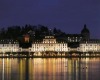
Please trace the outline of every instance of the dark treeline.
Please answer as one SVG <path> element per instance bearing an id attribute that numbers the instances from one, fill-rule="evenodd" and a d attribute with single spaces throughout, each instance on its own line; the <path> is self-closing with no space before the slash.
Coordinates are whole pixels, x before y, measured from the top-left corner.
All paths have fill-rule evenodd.
<path id="1" fill-rule="evenodd" d="M 60 37 L 61 35 L 61 37 L 67 34 L 65 34 L 65 33 L 60 30 L 55 28 L 51 30 L 47 27 L 42 25 L 34 26 L 30 25 L 27 25 L 23 26 L 12 26 L 5 28 L 1 28 L 0 33 L 0 39 L 18 39 L 23 36 L 27 34 L 31 35 L 29 36 L 35 39 L 41 39 L 46 35 L 54 35 L 56 37 Z"/>

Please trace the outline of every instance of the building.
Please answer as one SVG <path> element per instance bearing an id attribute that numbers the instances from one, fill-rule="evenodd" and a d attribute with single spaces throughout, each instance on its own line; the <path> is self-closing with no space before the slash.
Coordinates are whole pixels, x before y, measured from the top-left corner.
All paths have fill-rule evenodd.
<path id="1" fill-rule="evenodd" d="M 0 40 L 0 53 L 13 52 L 19 52 L 19 44 L 17 40 L 16 41 L 11 39 L 6 39 L 4 40 Z"/>
<path id="2" fill-rule="evenodd" d="M 67 41 L 68 43 L 73 42 L 79 42 L 83 40 L 89 40 L 90 38 L 90 32 L 86 25 L 87 24 L 85 24 L 83 29 L 82 29 L 80 34 L 69 34 L 65 35 L 67 36 Z"/>
<path id="3" fill-rule="evenodd" d="M 38 53 L 36 54 L 43 53 L 44 54 L 51 53 L 50 55 L 52 55 L 52 53 L 55 53 L 68 52 L 67 42 L 62 41 L 61 43 L 61 41 L 57 41 L 55 37 L 53 36 L 44 36 L 46 37 L 42 40 L 44 41 L 38 41 L 40 40 L 35 41 L 32 43 L 32 47 L 30 47 L 30 52 L 34 52 L 35 54 Z"/>
<path id="4" fill-rule="evenodd" d="M 89 40 L 90 38 L 90 32 L 85 23 L 83 30 L 82 28 L 81 34 L 83 38 L 83 40 Z"/>
<path id="5" fill-rule="evenodd" d="M 22 52 L 20 53 L 25 52 L 32 53 L 32 55 L 43 56 L 47 55 L 52 56 L 63 56 L 61 55 L 65 56 L 70 54 L 71 53 L 78 53 L 79 55 L 85 53 L 83 54 L 92 53 L 98 53 L 99 55 L 100 51 L 100 40 L 98 39 L 91 39 L 90 36 L 90 32 L 88 28 L 86 26 L 85 24 L 84 27 L 81 32 L 80 34 L 67 34 L 65 38 L 63 39 L 65 40 L 62 40 L 55 38 L 56 37 L 50 34 L 47 36 L 46 36 L 41 40 L 36 40 L 34 39 L 30 44 L 30 40 L 28 35 L 24 36 L 24 40 L 25 42 L 22 41 L 22 46 L 23 44 L 25 47 L 20 46 L 21 44 L 21 43 L 16 40 L 11 40 L 7 39 L 3 40 L 0 40 L 0 53 L 5 53 L 10 52 L 8 53 L 12 53 L 16 52 L 14 53 Z"/>
<path id="6" fill-rule="evenodd" d="M 80 50 L 78 51 L 83 52 L 100 52 L 100 40 L 92 39 L 90 40 L 80 42 L 80 48 L 79 46 Z"/>

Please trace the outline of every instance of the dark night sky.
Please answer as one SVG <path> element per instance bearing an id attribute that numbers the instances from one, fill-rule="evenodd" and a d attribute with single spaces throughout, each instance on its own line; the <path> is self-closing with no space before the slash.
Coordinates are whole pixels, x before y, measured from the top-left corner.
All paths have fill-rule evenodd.
<path id="1" fill-rule="evenodd" d="M 63 31 L 67 33 L 80 33 L 81 29 L 83 28 L 84 24 L 87 24 L 87 26 L 90 30 L 91 34 L 93 38 L 100 38 L 100 5 L 100 0 L 0 0 L 0 27 L 5 27 L 15 25 L 22 25 L 20 26 L 27 24 L 36 25 L 40 24 L 48 27 L 51 28 L 55 27 L 62 30 Z"/>

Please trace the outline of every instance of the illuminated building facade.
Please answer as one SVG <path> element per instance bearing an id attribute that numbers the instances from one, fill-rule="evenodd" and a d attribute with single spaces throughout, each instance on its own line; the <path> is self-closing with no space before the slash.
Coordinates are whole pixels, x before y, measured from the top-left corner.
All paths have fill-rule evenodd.
<path id="1" fill-rule="evenodd" d="M 0 40 L 0 52 L 4 52 L 2 53 L 9 52 L 18 52 L 19 50 L 19 45 L 18 41 L 16 41 L 7 39 L 5 40 Z"/>
<path id="2" fill-rule="evenodd" d="M 61 43 L 61 41 L 57 41 L 55 37 L 54 39 L 54 36 L 44 36 L 46 37 L 42 40 L 44 41 L 37 41 L 32 43 L 32 47 L 30 47 L 30 52 L 40 53 L 44 53 L 47 52 L 45 53 L 52 52 L 58 52 L 56 53 L 63 52 L 68 52 L 68 49 L 67 42 L 62 41 Z"/>
<path id="3" fill-rule="evenodd" d="M 85 24 L 84 27 L 81 32 L 81 34 L 67 34 L 65 39 L 67 40 L 60 40 L 56 38 L 54 37 L 56 36 L 50 35 L 46 36 L 41 40 L 33 40 L 30 47 L 26 48 L 25 46 L 25 48 L 21 47 L 19 42 L 18 41 L 6 39 L 7 40 L 0 40 L 0 53 L 4 53 L 8 52 L 12 53 L 13 52 L 19 53 L 17 52 L 26 52 L 33 53 L 35 55 L 47 55 L 47 54 L 51 55 L 55 54 L 53 55 L 68 55 L 68 53 L 73 52 L 71 53 L 76 53 L 76 52 L 80 54 L 81 53 L 99 53 L 100 51 L 100 40 L 96 39 L 90 39 L 90 33 L 86 26 Z M 25 38 L 24 39 L 25 43 L 22 44 L 28 44 L 30 41 L 29 36 L 27 35 L 23 37 Z"/>
<path id="4" fill-rule="evenodd" d="M 83 41 L 80 43 L 80 45 L 79 49 L 81 49 L 78 51 L 83 52 L 100 52 L 100 40 L 93 39 L 95 40 L 91 39 L 93 40 Z"/>

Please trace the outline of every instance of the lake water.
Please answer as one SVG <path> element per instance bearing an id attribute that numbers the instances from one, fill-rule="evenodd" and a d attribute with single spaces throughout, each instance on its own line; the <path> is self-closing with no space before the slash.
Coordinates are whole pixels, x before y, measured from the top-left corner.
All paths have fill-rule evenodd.
<path id="1" fill-rule="evenodd" d="M 0 58 L 0 80 L 100 80 L 100 58 L 28 58 L 30 59 L 24 58 Z"/>

